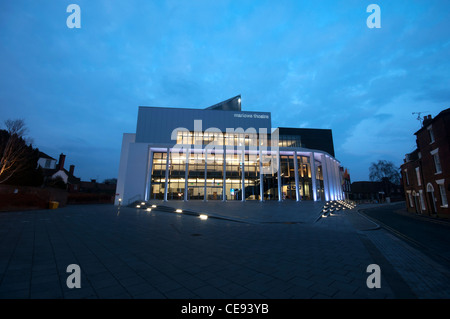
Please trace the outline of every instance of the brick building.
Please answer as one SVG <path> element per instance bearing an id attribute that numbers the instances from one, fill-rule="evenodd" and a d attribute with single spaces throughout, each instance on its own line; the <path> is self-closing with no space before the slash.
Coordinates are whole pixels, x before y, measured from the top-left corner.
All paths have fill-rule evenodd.
<path id="1" fill-rule="evenodd" d="M 424 118 L 422 127 L 415 133 L 416 139 L 417 149 L 405 156 L 404 162 L 401 166 L 402 180 L 404 188 L 406 200 L 406 204 L 408 211 L 431 216 L 438 217 L 450 218 L 450 213 L 448 205 L 448 199 L 450 196 L 450 108 L 442 111 L 433 119 L 430 114 Z"/>

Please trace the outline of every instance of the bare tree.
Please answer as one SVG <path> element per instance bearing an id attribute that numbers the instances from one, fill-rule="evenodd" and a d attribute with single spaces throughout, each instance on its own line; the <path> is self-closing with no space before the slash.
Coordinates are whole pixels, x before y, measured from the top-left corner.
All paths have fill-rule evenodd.
<path id="1" fill-rule="evenodd" d="M 24 120 L 22 119 L 18 119 L 14 120 L 6 120 L 5 122 L 6 130 L 1 130 L 0 141 L 0 183 L 4 183 L 15 174 L 21 171 L 27 167 L 28 160 L 29 148 L 24 138 L 24 136 L 27 131 Z"/>
<path id="2" fill-rule="evenodd" d="M 395 167 L 395 165 L 390 161 L 380 160 L 376 163 L 371 163 L 369 170 L 369 177 L 371 181 L 388 181 L 394 184 L 399 184 L 400 180 L 400 176 L 399 169 Z"/>

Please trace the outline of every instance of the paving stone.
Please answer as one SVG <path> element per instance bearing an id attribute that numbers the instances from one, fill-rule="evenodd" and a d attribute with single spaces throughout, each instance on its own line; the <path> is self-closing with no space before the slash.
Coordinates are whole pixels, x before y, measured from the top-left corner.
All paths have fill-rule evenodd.
<path id="1" fill-rule="evenodd" d="M 191 299 L 196 297 L 196 295 L 191 291 L 183 287 L 181 287 L 164 293 L 165 296 L 170 299 Z"/>
<path id="2" fill-rule="evenodd" d="M 184 287 L 179 283 L 173 280 L 167 280 L 169 281 L 159 282 L 154 284 L 152 283 L 151 282 L 152 286 L 153 286 L 163 293 L 177 289 Z"/>
<path id="3" fill-rule="evenodd" d="M 353 223 L 343 214 L 337 214 L 314 223 L 316 216 L 295 206 L 295 215 L 288 210 L 289 202 L 263 204 L 251 203 L 225 203 L 226 211 L 220 211 L 220 203 L 193 203 L 174 203 L 205 209 L 229 219 L 240 218 L 240 224 L 230 220 L 209 218 L 207 223 L 191 216 L 157 212 L 147 213 L 122 207 L 119 216 L 116 208 L 108 205 L 68 206 L 35 218 L 34 213 L 22 212 L 0 216 L 0 275 L 0 297 L 7 295 L 19 298 L 117 298 L 281 298 L 394 298 L 410 289 L 416 296 L 446 298 L 450 296 L 450 285 L 443 269 L 404 243 L 379 230 L 371 231 L 369 235 L 360 230 L 364 223 Z M 379 262 L 379 256 L 383 256 L 394 271 L 389 274 L 383 272 L 381 289 L 372 291 L 366 288 L 367 264 Z M 69 263 L 79 264 L 82 272 L 82 289 L 70 290 L 64 286 L 67 278 L 66 268 Z M 285 224 L 295 218 L 304 222 L 300 224 Z M 373 242 L 372 248 L 368 247 L 363 240 Z M 374 255 L 371 249 L 377 249 L 380 255 Z M 317 203 L 305 205 L 313 209 Z M 8 225 L 8 231 L 1 230 Z M 273 223 L 262 223 L 268 220 Z"/>
<path id="4" fill-rule="evenodd" d="M 289 280 L 289 283 L 302 287 L 307 288 L 313 286 L 315 282 L 311 280 L 302 278 L 300 277 L 294 277 L 293 279 Z"/>
<path id="5" fill-rule="evenodd" d="M 141 295 L 150 291 L 152 291 L 156 290 L 156 289 L 147 283 L 143 282 L 145 283 L 140 283 L 135 285 L 131 285 L 125 286 L 125 288 L 129 294 L 133 297 L 137 295 Z"/>
<path id="6" fill-rule="evenodd" d="M 65 299 L 96 299 L 98 298 L 94 290 L 90 287 L 85 288 L 87 287 L 82 286 L 81 288 L 76 288 L 68 289 L 68 288 L 63 290 L 63 294 Z"/>
<path id="7" fill-rule="evenodd" d="M 308 288 L 311 289 L 311 290 L 326 296 L 330 298 L 338 292 L 338 289 L 335 288 L 331 286 L 324 285 L 320 283 L 317 283 Z"/>
<path id="8" fill-rule="evenodd" d="M 317 293 L 315 292 L 310 289 L 300 286 L 292 286 L 285 290 L 285 294 L 286 293 L 292 296 L 293 296 L 294 299 L 308 299 L 313 298 L 311 297 Z"/>
<path id="9" fill-rule="evenodd" d="M 222 291 L 218 289 L 211 286 L 204 286 L 193 290 L 193 293 L 204 299 L 221 299 L 229 297 L 229 296 Z"/>
<path id="10" fill-rule="evenodd" d="M 151 290 L 140 294 L 135 294 L 137 295 L 133 296 L 133 299 L 166 299 L 167 297 L 163 294 L 157 290 Z"/>
<path id="11" fill-rule="evenodd" d="M 127 297 L 129 298 L 130 296 L 126 289 L 119 285 L 114 285 L 116 286 L 112 286 L 103 288 L 95 289 L 95 292 L 98 297 L 102 299 L 119 299 Z"/>
<path id="12" fill-rule="evenodd" d="M 17 290 L 10 291 L 1 289 L 0 292 L 0 299 L 29 299 L 30 297 L 30 293 L 29 289 L 25 289 Z"/>

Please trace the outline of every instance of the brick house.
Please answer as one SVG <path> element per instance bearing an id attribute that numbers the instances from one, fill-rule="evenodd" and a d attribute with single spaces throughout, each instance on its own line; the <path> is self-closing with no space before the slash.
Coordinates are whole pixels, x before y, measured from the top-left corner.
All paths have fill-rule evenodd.
<path id="1" fill-rule="evenodd" d="M 450 196 L 450 108 L 442 111 L 433 119 L 430 114 L 424 118 L 422 126 L 415 134 L 416 138 L 417 149 L 405 156 L 404 162 L 401 166 L 402 181 L 405 192 L 407 211 L 437 217 L 450 218 L 450 213 L 448 205 L 448 199 Z"/>
<path id="2" fill-rule="evenodd" d="M 375 202 L 382 203 L 387 201 L 392 202 L 403 200 L 402 190 L 402 186 L 393 183 L 387 180 L 381 181 L 359 181 L 351 183 L 351 188 L 350 199 L 356 201 L 360 203 Z"/>
<path id="3" fill-rule="evenodd" d="M 44 180 L 53 179 L 60 177 L 65 184 L 67 184 L 67 188 L 69 192 L 77 191 L 79 187 L 80 182 L 80 178 L 74 177 L 74 172 L 75 166 L 71 164 L 69 170 L 66 170 L 64 167 L 66 155 L 60 154 L 58 162 L 53 158 L 46 154 L 40 151 L 38 162 L 38 166 L 42 168 L 44 176 Z"/>

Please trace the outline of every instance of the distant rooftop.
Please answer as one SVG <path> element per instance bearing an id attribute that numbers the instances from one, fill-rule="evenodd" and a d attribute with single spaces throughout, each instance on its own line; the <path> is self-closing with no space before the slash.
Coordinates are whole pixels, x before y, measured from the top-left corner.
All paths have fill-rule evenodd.
<path id="1" fill-rule="evenodd" d="M 241 97 L 242 96 L 238 95 L 229 99 L 213 105 L 209 107 L 205 109 L 212 110 L 216 110 L 235 111 L 241 111 Z"/>
<path id="2" fill-rule="evenodd" d="M 57 160 L 52 157 L 43 152 L 39 151 L 39 156 L 40 158 L 44 158 L 53 160 Z"/>

